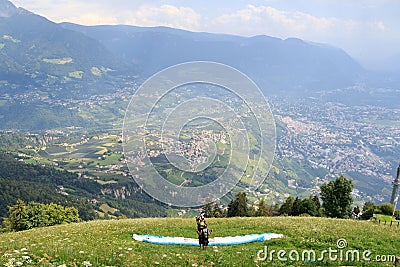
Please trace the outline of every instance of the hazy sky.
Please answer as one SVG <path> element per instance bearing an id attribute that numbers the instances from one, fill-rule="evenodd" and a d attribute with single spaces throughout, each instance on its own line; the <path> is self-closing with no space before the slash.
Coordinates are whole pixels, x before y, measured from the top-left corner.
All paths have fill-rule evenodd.
<path id="1" fill-rule="evenodd" d="M 87 25 L 110 24 L 126 24 L 140 26 L 155 26 L 162 25 L 194 31 L 202 31 L 249 36 L 262 34 L 281 38 L 296 37 L 309 41 L 327 43 L 342 48 L 366 67 L 374 69 L 391 68 L 400 62 L 400 0 L 289 0 L 285 1 L 275 0 L 251 0 L 247 1 L 237 0 L 205 0 L 201 1 L 189 0 L 152 0 L 148 1 L 140 0 L 11 0 L 14 4 L 46 17 L 55 22 L 67 21 Z"/>

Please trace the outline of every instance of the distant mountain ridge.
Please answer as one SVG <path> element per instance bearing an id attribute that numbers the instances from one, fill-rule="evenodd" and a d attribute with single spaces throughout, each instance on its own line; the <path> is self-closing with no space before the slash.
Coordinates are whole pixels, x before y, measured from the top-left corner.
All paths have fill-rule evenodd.
<path id="1" fill-rule="evenodd" d="M 326 45 L 310 43 L 294 38 L 282 39 L 265 36 L 243 37 L 223 34 L 199 33 L 163 27 L 109 26 L 84 26 L 68 23 L 61 23 L 62 27 L 80 32 L 99 41 L 112 52 L 130 63 L 138 65 L 145 75 L 150 75 L 166 67 L 187 61 L 206 60 L 220 62 L 234 67 L 247 74 L 257 82 L 266 86 L 266 91 L 288 90 L 292 92 L 298 90 L 303 91 L 330 88 L 345 87 L 353 84 L 358 81 L 365 71 L 360 65 L 347 54 L 343 50 Z"/>
<path id="2" fill-rule="evenodd" d="M 86 94 L 89 88 L 100 88 L 106 83 L 104 78 L 114 74 L 136 73 L 136 69 L 143 77 L 149 76 L 162 69 L 183 62 L 200 60 L 220 62 L 236 68 L 248 75 L 260 85 L 265 92 L 304 93 L 303 92 L 351 86 L 362 78 L 365 72 L 361 66 L 342 50 L 325 45 L 311 43 L 293 38 L 284 40 L 266 36 L 243 37 L 224 34 L 215 34 L 200 32 L 193 32 L 163 27 L 107 26 L 84 26 L 68 23 L 57 24 L 23 9 L 15 7 L 10 1 L 0 0 L 0 80 L 14 84 L 34 84 L 40 87 L 47 87 L 55 84 L 62 87 L 64 91 L 73 90 L 75 95 Z M 91 85 L 86 82 L 95 83 Z"/>

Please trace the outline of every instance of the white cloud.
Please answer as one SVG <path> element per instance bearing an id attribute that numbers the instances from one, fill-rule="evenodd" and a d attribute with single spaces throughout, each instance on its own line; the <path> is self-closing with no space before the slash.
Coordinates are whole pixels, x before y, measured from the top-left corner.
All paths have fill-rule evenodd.
<path id="1" fill-rule="evenodd" d="M 302 12 L 290 12 L 278 9 L 268 6 L 258 6 L 248 5 L 245 9 L 239 10 L 231 14 L 225 14 L 209 21 L 210 28 L 219 29 L 234 34 L 239 34 L 247 36 L 261 34 L 271 35 L 283 38 L 290 37 L 310 37 L 316 34 L 326 34 L 327 31 L 331 31 L 346 24 L 351 24 L 351 21 L 343 21 L 333 18 L 318 17 Z"/>
<path id="2" fill-rule="evenodd" d="M 383 22 L 381 21 L 377 22 L 376 21 L 375 25 L 379 30 L 384 31 L 386 30 L 386 28 Z"/>
<path id="3" fill-rule="evenodd" d="M 178 7 L 171 5 L 162 5 L 158 7 L 146 6 L 142 6 L 137 10 L 127 15 L 128 18 L 123 22 L 126 24 L 141 26 L 166 26 L 178 28 L 191 30 L 195 30 L 199 28 L 201 17 L 201 15 L 195 12 L 192 8 L 186 7 Z"/>
<path id="4" fill-rule="evenodd" d="M 112 16 L 112 9 L 101 6 L 99 2 L 89 0 L 85 1 L 52 0 L 12 0 L 16 6 L 21 6 L 33 12 L 43 16 L 55 22 L 72 22 L 85 25 L 106 24 L 115 24 L 117 19 L 116 17 Z"/>
<path id="5" fill-rule="evenodd" d="M 62 21 L 68 22 L 72 22 L 76 23 L 77 22 L 82 25 L 89 25 L 87 26 L 94 25 L 114 25 L 119 24 L 117 18 L 109 15 L 108 14 L 88 13 L 82 13 L 84 14 L 80 14 L 77 16 L 65 17 Z"/>

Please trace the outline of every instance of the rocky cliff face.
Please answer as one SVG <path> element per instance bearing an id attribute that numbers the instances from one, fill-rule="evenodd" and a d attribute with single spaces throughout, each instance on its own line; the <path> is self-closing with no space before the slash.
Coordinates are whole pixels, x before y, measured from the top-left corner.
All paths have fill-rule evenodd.
<path id="1" fill-rule="evenodd" d="M 124 186 L 123 186 L 119 188 L 106 188 L 101 190 L 101 194 L 106 195 L 113 195 L 115 198 L 120 199 L 125 199 L 130 196 L 131 196 L 132 191 Z"/>

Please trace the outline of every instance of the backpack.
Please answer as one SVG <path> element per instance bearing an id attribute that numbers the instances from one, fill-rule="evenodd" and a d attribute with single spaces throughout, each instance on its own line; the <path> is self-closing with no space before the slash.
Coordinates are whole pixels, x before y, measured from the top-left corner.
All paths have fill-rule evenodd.
<path id="1" fill-rule="evenodd" d="M 207 238 L 209 237 L 209 230 L 205 228 L 203 229 L 201 229 L 200 232 L 202 237 L 206 239 Z"/>

